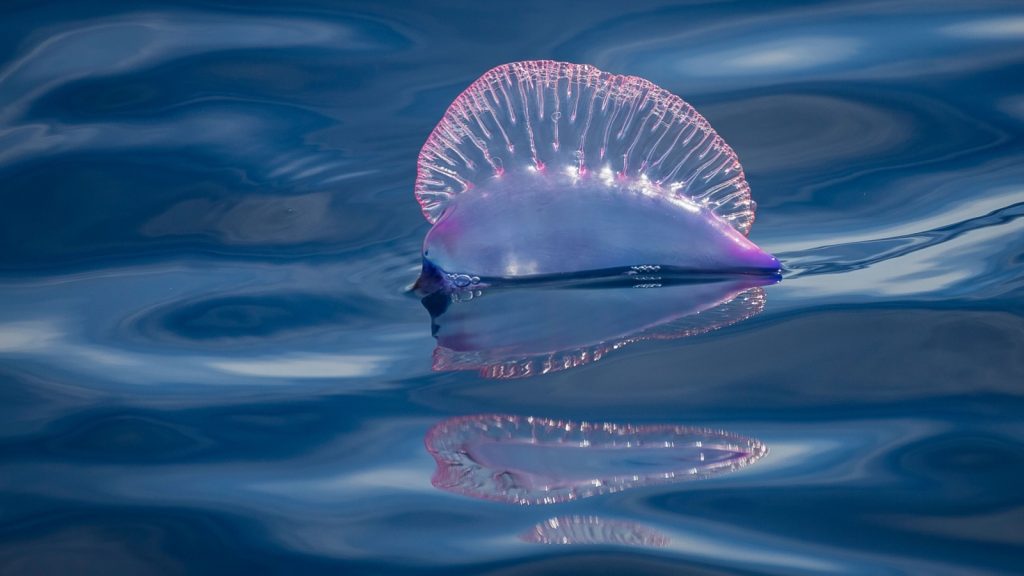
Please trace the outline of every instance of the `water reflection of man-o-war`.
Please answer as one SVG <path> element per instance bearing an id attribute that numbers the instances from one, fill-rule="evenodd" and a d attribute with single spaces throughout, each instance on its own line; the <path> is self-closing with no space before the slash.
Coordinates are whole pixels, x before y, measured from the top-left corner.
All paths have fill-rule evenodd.
<path id="1" fill-rule="evenodd" d="M 616 280 L 563 282 L 504 289 L 498 287 L 471 292 L 472 298 L 440 292 L 424 298 L 423 303 L 432 316 L 432 332 L 437 340 L 433 368 L 438 371 L 478 370 L 483 377 L 503 379 L 530 377 L 576 367 L 600 360 L 608 353 L 639 341 L 685 338 L 709 332 L 750 318 L 763 310 L 766 300 L 763 285 L 774 283 L 777 278 L 760 276 L 742 276 L 726 279 L 672 280 L 668 276 L 626 276 L 627 281 Z"/>
<path id="2" fill-rule="evenodd" d="M 614 545 L 636 547 L 665 547 L 669 541 L 667 537 L 650 528 L 633 522 L 590 516 L 573 515 L 551 518 L 540 523 L 518 537 L 528 543 L 546 544 Z"/>
<path id="3" fill-rule="evenodd" d="M 437 488 L 478 498 L 518 504 L 552 504 L 635 488 L 697 479 L 735 470 L 753 463 L 767 454 L 767 446 L 757 440 L 713 429 L 670 425 L 641 425 L 577 422 L 510 415 L 476 415 L 446 420 L 434 426 L 426 435 L 425 445 L 438 464 L 431 483 Z"/>

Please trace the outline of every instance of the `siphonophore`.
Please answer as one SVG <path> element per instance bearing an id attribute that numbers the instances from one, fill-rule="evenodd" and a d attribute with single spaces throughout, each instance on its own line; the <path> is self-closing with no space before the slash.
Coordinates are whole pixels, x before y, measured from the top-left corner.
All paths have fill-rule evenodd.
<path id="1" fill-rule="evenodd" d="M 747 319 L 762 311 L 767 297 L 762 286 L 777 281 L 776 277 L 743 275 L 726 278 L 681 279 L 663 275 L 649 267 L 617 279 L 536 283 L 512 289 L 496 286 L 484 290 L 438 291 L 424 298 L 423 303 L 432 316 L 432 332 L 437 342 L 433 356 L 433 370 L 438 371 L 475 370 L 484 378 L 505 379 L 532 377 L 577 367 L 600 360 L 611 352 L 640 341 L 680 339 L 706 333 Z"/>
<path id="2" fill-rule="evenodd" d="M 780 262 L 747 239 L 756 211 L 738 157 L 695 109 L 680 98 L 641 78 L 608 74 L 591 66 L 549 61 L 528 61 L 508 64 L 490 70 L 457 97 L 428 138 L 419 155 L 415 192 L 425 217 L 433 224 L 425 239 L 420 287 L 426 291 L 470 281 L 527 278 L 625 269 L 639 265 L 657 265 L 671 270 L 725 273 L 776 273 Z"/>
<path id="3" fill-rule="evenodd" d="M 634 488 L 701 478 L 735 470 L 755 462 L 767 453 L 767 446 L 756 440 L 717 430 L 670 425 L 640 425 L 576 422 L 509 415 L 476 415 L 446 420 L 434 426 L 426 435 L 425 444 L 438 465 L 431 482 L 437 488 L 478 498 L 518 504 L 551 504 Z"/>

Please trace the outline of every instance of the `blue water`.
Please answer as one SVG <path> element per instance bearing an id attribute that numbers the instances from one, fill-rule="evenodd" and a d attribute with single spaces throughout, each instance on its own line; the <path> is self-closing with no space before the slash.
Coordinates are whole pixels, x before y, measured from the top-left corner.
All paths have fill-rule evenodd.
<path id="1" fill-rule="evenodd" d="M 0 571 L 5 574 L 907 574 L 1024 574 L 1024 7 L 1014 2 L 581 2 L 287 3 L 276 7 L 224 2 L 100 2 L 6 2 L 0 10 Z M 418 273 L 426 224 L 412 195 L 418 150 L 450 102 L 479 75 L 496 64 L 532 58 L 565 60 L 647 78 L 690 101 L 739 154 L 759 207 L 751 238 L 784 261 L 784 281 L 765 287 L 764 310 L 745 320 L 686 338 L 643 339 L 576 367 L 530 378 L 489 380 L 473 370 L 434 371 L 430 313 L 408 289 Z M 426 431 L 448 418 L 493 413 L 593 422 L 701 426 L 759 439 L 770 452 L 741 470 L 692 481 L 654 485 L 549 505 L 519 506 L 439 490 L 431 484 L 435 463 L 423 444 Z M 521 536 L 552 517 L 604 518 L 606 529 L 627 534 L 604 544 L 590 520 L 568 528 L 584 535 L 579 545 L 541 545 Z M 544 314 L 532 313 L 530 330 L 545 336 Z"/>

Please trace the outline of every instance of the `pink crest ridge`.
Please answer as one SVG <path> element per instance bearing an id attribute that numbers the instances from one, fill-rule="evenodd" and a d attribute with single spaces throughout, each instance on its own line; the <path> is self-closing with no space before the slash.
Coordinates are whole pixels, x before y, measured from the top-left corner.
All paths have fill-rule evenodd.
<path id="1" fill-rule="evenodd" d="M 522 61 L 498 66 L 485 73 L 455 99 L 429 137 L 419 153 L 415 193 L 426 219 L 433 224 L 458 195 L 486 188 L 490 179 L 508 177 L 512 172 L 550 178 L 552 194 L 562 190 L 565 182 L 591 178 L 633 187 L 669 197 L 683 197 L 710 211 L 746 236 L 754 220 L 756 206 L 736 154 L 693 107 L 675 95 L 642 78 L 606 73 L 592 66 L 551 61 Z"/>

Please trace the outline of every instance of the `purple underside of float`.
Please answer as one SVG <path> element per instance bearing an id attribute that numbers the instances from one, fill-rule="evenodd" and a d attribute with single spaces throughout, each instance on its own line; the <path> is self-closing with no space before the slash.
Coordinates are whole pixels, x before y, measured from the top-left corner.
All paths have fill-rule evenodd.
<path id="1" fill-rule="evenodd" d="M 649 190 L 644 182 L 604 181 L 596 176 L 577 178 L 539 173 L 497 176 L 476 189 L 452 200 L 425 239 L 423 257 L 445 272 L 492 278 L 509 278 L 570 273 L 644 265 L 659 265 L 678 269 L 707 272 L 758 272 L 779 270 L 779 262 L 710 211 L 682 197 L 669 197 Z"/>

